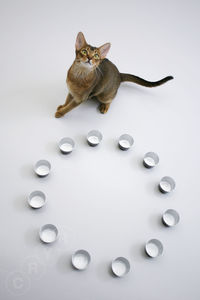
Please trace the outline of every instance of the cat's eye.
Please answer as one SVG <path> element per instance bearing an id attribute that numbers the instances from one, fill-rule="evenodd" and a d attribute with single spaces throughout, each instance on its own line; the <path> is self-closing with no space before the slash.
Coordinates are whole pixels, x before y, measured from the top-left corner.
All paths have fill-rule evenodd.
<path id="1" fill-rule="evenodd" d="M 80 52 L 84 55 L 87 55 L 87 50 L 84 49 Z"/>
<path id="2" fill-rule="evenodd" d="M 95 59 L 99 59 L 99 55 L 97 54 L 95 54 L 94 57 Z"/>

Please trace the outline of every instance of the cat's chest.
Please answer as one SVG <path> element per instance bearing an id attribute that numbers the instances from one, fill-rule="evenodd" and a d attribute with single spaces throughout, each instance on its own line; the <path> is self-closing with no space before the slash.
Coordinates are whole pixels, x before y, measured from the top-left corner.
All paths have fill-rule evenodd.
<path id="1" fill-rule="evenodd" d="M 87 83 L 87 84 L 76 81 L 75 82 L 70 80 L 67 80 L 67 86 L 70 93 L 74 96 L 78 95 L 79 96 L 87 94 L 85 93 L 90 93 L 90 91 L 92 87 L 93 86 L 89 83 Z"/>
<path id="2" fill-rule="evenodd" d="M 80 76 L 73 77 L 75 76 L 70 76 L 70 74 L 68 74 L 67 81 L 67 85 L 70 93 L 75 96 L 76 95 L 80 95 L 88 93 L 89 94 L 93 88 L 94 86 L 94 79 L 93 77 L 89 78 Z"/>

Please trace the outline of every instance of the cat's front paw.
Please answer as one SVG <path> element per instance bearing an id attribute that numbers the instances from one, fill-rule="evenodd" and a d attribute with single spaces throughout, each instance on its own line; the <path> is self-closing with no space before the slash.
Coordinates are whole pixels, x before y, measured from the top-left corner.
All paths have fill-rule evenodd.
<path id="1" fill-rule="evenodd" d="M 60 112 L 58 111 L 55 113 L 55 117 L 58 118 L 62 117 L 64 115 Z"/>

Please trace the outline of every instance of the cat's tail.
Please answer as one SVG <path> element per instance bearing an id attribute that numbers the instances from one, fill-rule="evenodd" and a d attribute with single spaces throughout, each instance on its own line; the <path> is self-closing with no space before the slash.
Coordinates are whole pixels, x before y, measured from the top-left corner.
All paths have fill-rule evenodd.
<path id="1" fill-rule="evenodd" d="M 125 81 L 132 82 L 133 82 L 140 85 L 147 87 L 154 87 L 159 86 L 170 80 L 174 79 L 173 78 L 172 76 L 168 76 L 158 81 L 152 82 L 145 80 L 137 76 L 131 74 L 121 73 L 120 72 L 121 82 L 127 82 Z"/>

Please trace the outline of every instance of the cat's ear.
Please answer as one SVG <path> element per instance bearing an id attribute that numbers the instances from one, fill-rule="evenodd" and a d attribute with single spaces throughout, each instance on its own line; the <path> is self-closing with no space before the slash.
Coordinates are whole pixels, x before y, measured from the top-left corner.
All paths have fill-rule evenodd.
<path id="1" fill-rule="evenodd" d="M 84 46 L 87 44 L 84 36 L 82 32 L 79 32 L 76 39 L 76 43 L 75 46 L 77 51 L 78 51 Z"/>
<path id="2" fill-rule="evenodd" d="M 111 44 L 109 43 L 107 43 L 105 44 L 100 47 L 99 46 L 100 55 L 101 59 L 104 59 L 106 56 L 111 46 Z"/>

